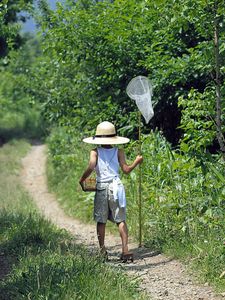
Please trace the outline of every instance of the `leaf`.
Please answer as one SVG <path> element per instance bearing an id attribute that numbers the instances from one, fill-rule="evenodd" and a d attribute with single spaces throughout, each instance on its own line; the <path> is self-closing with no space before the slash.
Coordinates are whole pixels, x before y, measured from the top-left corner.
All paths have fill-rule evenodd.
<path id="1" fill-rule="evenodd" d="M 215 167 L 211 164 L 210 163 L 209 167 L 220 181 L 223 182 L 225 181 L 225 176 L 220 172 L 215 168 L 217 167 Z"/>

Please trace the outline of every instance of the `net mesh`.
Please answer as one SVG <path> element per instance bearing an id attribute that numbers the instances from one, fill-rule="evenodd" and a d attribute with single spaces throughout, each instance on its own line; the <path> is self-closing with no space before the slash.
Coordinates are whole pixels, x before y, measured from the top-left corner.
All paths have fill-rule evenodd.
<path id="1" fill-rule="evenodd" d="M 153 116 L 154 114 L 151 98 L 152 98 L 152 85 L 150 81 L 147 77 L 143 76 L 137 76 L 130 81 L 126 89 L 127 94 L 131 99 L 135 100 L 137 106 L 139 110 L 143 116 L 146 122 L 147 124 Z"/>

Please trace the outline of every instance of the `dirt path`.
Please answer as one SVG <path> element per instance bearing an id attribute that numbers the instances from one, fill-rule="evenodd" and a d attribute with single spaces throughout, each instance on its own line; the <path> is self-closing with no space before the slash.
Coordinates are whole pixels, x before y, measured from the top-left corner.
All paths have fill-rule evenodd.
<path id="1" fill-rule="evenodd" d="M 119 263 L 118 258 L 120 251 L 120 238 L 111 235 L 107 235 L 106 240 L 106 245 L 111 245 L 108 247 L 109 253 L 110 263 L 122 266 L 129 275 L 133 275 L 141 279 L 140 289 L 145 290 L 150 299 L 157 300 L 165 299 L 170 300 L 214 300 L 225 299 L 223 296 L 216 296 L 208 286 L 203 286 L 195 284 L 185 271 L 185 267 L 179 262 L 159 254 L 151 252 L 150 249 L 142 248 L 138 248 L 135 243 L 130 244 L 130 249 L 133 250 L 135 257 L 134 263 L 124 264 Z M 95 252 L 98 246 L 95 230 L 95 226 L 83 224 L 67 216 L 59 206 L 54 195 L 49 193 L 47 188 L 45 172 L 46 155 L 45 154 L 46 149 L 44 145 L 32 146 L 32 149 L 23 160 L 23 170 L 21 175 L 22 181 L 24 185 L 31 195 L 37 206 L 44 215 L 58 226 L 67 230 L 73 234 L 79 243 L 88 245 Z"/>

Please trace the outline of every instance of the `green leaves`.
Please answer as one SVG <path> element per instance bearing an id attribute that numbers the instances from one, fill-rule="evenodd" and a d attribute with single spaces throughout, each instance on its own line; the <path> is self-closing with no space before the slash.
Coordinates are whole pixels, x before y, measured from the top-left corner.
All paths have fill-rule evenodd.
<path id="1" fill-rule="evenodd" d="M 57 86 L 57 93 L 49 93 L 48 98 L 51 99 L 45 106 L 45 115 L 58 123 L 64 124 L 65 119 L 70 120 L 75 117 L 72 123 L 76 123 L 79 128 L 83 128 L 83 121 L 87 114 L 91 117 L 85 121 L 87 129 L 101 120 L 105 119 L 114 120 L 124 128 L 131 125 L 128 114 L 134 110 L 135 106 L 133 103 L 125 103 L 129 101 L 125 95 L 125 90 L 127 82 L 138 67 L 137 65 L 138 57 L 144 53 L 142 47 L 146 34 L 142 37 L 140 34 L 142 30 L 142 26 L 136 25 L 143 20 L 139 13 L 143 9 L 143 5 L 138 5 L 133 1 L 117 1 L 113 3 L 101 2 L 97 4 L 89 4 L 85 7 L 78 2 L 74 8 L 66 9 L 59 7 L 54 14 L 52 11 L 50 16 L 51 25 L 45 35 L 45 55 L 51 57 L 51 62 L 59 68 L 48 68 L 47 73 L 51 80 L 51 85 Z M 68 110 L 63 109 L 58 103 L 59 98 L 61 103 L 67 103 Z M 70 92 L 65 95 L 65 88 L 69 85 Z M 59 77 L 64 78 L 59 83 Z M 43 23 L 45 29 L 46 22 Z M 58 117 L 54 118 L 53 114 Z M 52 91 L 52 87 L 48 89 Z M 123 115 L 127 115 L 126 119 Z M 71 112 L 74 112 L 72 117 Z M 45 84 L 49 85 L 47 81 Z"/>
<path id="2" fill-rule="evenodd" d="M 200 93 L 193 89 L 189 93 L 187 98 L 181 97 L 179 99 L 178 106 L 183 108 L 180 128 L 184 129 L 184 135 L 181 141 L 181 145 L 180 146 L 183 151 L 189 152 L 200 152 L 205 151 L 206 148 L 212 144 L 216 136 L 215 123 L 213 119 L 213 109 L 214 111 L 213 102 L 213 93 L 210 89 L 206 89 L 204 93 Z"/>

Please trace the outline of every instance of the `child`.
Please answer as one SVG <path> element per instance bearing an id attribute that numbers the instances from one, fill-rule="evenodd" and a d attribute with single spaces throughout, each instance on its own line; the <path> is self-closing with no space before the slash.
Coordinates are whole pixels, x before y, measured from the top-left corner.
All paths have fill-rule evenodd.
<path id="1" fill-rule="evenodd" d="M 112 145 L 129 143 L 129 139 L 122 137 L 116 135 L 116 131 L 114 125 L 111 123 L 106 121 L 101 123 L 97 126 L 96 133 L 94 137 L 85 138 L 83 141 L 87 143 L 101 145 L 95 149 L 91 150 L 89 163 L 87 168 L 84 172 L 79 181 L 82 188 L 85 191 L 84 181 L 90 176 L 95 168 L 97 178 L 96 179 L 96 190 L 94 202 L 94 218 L 97 223 L 97 234 L 101 252 L 107 259 L 107 252 L 105 246 L 105 227 L 108 219 L 117 224 L 122 242 L 122 249 L 121 260 L 126 261 L 129 259 L 133 260 L 133 254 L 128 251 L 128 231 L 126 223 L 126 201 L 124 188 L 122 183 L 119 178 L 119 166 L 125 174 L 129 174 L 135 167 L 143 161 L 142 156 L 138 155 L 132 164 L 128 165 L 126 162 L 124 151 L 116 147 L 112 147 Z"/>

